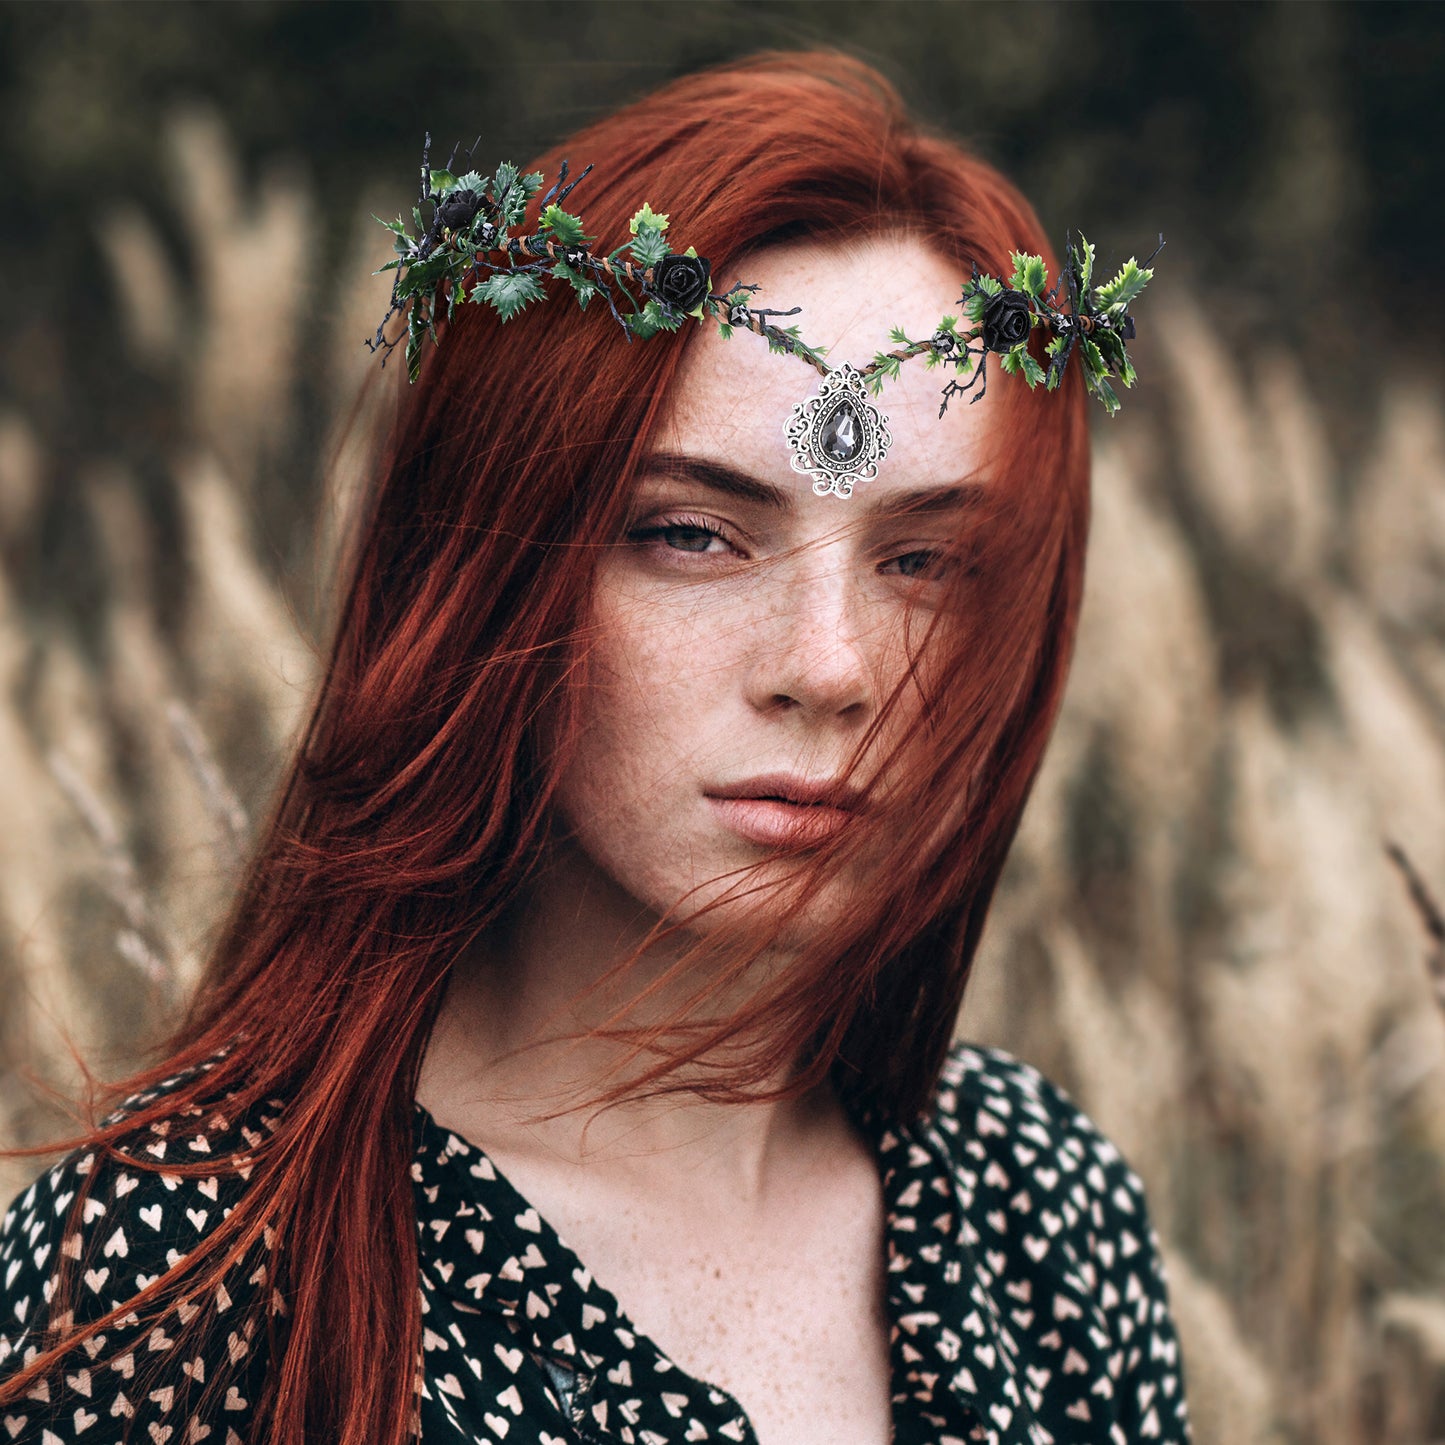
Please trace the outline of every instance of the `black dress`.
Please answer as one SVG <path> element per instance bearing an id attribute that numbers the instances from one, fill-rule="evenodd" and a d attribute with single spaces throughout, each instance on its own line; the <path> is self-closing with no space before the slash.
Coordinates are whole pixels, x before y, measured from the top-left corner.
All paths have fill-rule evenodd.
<path id="1" fill-rule="evenodd" d="M 885 1199 L 895 1445 L 988 1441 L 996 1445 L 1183 1445 L 1190 1440 L 1182 1366 L 1157 1243 L 1138 1176 L 1065 1094 L 1031 1067 L 999 1050 L 962 1046 L 954 1048 L 930 1113 L 921 1123 L 898 1131 L 858 1118 L 877 1155 Z M 424 1367 L 417 1401 L 422 1437 L 448 1445 L 674 1445 L 755 1440 L 742 1401 L 684 1371 L 630 1323 L 613 1297 L 478 1148 L 439 1125 L 417 1104 L 412 1179 L 419 1235 Z M 264 1257 L 239 1264 L 212 1303 L 215 1319 L 200 1353 L 174 1362 L 165 1384 L 139 1392 L 132 1384 L 173 1347 L 166 1316 L 131 1320 L 119 1359 L 115 1341 L 93 1340 L 0 1419 L 0 1445 L 113 1445 L 132 1421 L 131 1439 L 156 1445 L 241 1445 L 268 1361 L 267 1332 L 242 1321 L 246 1290 L 271 1290 Z M 77 1319 L 93 1318 L 136 1292 L 213 1227 L 245 1181 L 157 1174 L 106 1164 L 79 1233 L 64 1237 L 66 1206 L 93 1159 L 74 1153 L 25 1190 L 0 1225 L 0 1379 L 25 1360 L 47 1308 L 47 1283 L 62 1249 L 76 1259 L 83 1281 Z M 157 1134 L 147 1147 L 157 1160 L 203 1157 L 219 1134 L 238 1127 L 221 1108 Z M 263 1111 L 240 1128 L 270 1128 L 276 1117 Z"/>

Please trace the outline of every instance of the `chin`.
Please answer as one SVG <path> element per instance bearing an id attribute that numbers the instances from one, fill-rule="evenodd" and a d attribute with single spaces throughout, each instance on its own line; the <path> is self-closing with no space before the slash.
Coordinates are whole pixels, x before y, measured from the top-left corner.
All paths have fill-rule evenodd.
<path id="1" fill-rule="evenodd" d="M 840 922 L 858 898 L 858 885 L 845 876 L 830 880 L 802 906 L 790 904 L 798 871 L 798 860 L 750 858 L 738 862 L 689 886 L 685 885 L 654 896 L 671 900 L 670 910 L 664 902 L 650 910 L 684 923 L 690 936 L 704 939 L 745 927 L 776 931 L 772 946 L 783 954 L 797 951 L 820 932 Z"/>

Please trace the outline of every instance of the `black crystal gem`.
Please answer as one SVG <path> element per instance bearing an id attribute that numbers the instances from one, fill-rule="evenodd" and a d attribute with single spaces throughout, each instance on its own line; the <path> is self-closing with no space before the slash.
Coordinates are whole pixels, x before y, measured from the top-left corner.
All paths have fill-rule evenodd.
<path id="1" fill-rule="evenodd" d="M 845 398 L 839 402 L 824 423 L 819 436 L 819 444 L 824 455 L 832 462 L 844 464 L 851 463 L 862 453 L 865 439 L 862 420 L 855 406 Z"/>

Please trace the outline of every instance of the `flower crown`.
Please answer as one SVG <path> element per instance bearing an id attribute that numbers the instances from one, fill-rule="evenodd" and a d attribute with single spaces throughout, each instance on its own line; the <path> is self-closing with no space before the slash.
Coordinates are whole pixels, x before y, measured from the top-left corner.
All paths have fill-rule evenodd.
<path id="1" fill-rule="evenodd" d="M 523 229 L 529 204 L 547 182 L 543 172 L 523 173 L 507 162 L 486 176 L 469 167 L 458 175 L 455 149 L 445 169 L 431 168 L 429 134 L 423 151 L 420 200 L 412 209 L 415 236 L 402 218 L 386 223 L 398 254 L 379 271 L 396 271 L 389 309 L 368 346 L 386 359 L 401 339 L 384 335 L 393 316 L 404 314 L 408 376 L 415 383 L 426 338 L 436 344 L 439 315 L 450 320 L 459 300 L 492 306 L 504 323 L 546 296 L 546 277 L 568 282 L 581 309 L 600 297 L 629 341 L 677 331 L 687 319 L 716 319 L 724 338 L 741 328 L 765 338 L 771 350 L 801 357 L 824 378 L 814 395 L 794 407 L 785 429 L 795 470 L 811 475 L 817 493 L 850 496 L 854 483 L 873 478 L 892 441 L 885 415 L 870 401 L 906 362 L 922 354 L 927 367 L 950 366 L 954 373 L 942 390 L 941 418 L 953 397 L 970 391 L 975 402 L 986 394 L 988 356 L 994 354 L 1002 371 L 1054 391 L 1072 357 L 1079 356 L 1086 386 L 1113 417 L 1120 405 L 1112 380 L 1131 388 L 1137 376 L 1125 348 L 1136 332 L 1129 308 L 1154 274 L 1150 266 L 1164 239 L 1142 266 L 1131 257 L 1107 283 L 1093 285 L 1095 249 L 1083 236 L 1066 238 L 1064 265 L 1052 288 L 1041 256 L 1011 252 L 1013 271 L 1006 281 L 974 269 L 960 296 L 961 316 L 943 316 L 931 337 L 913 340 L 899 327 L 889 332 L 896 349 L 879 353 L 862 369 L 827 363 L 824 350 L 805 343 L 796 324 L 784 327 L 772 319 L 800 313 L 752 305 L 757 286 L 739 282 L 721 292 L 713 291 L 710 264 L 691 247 L 677 253 L 668 240 L 669 217 L 645 204 L 630 218 L 630 239 L 609 253 L 597 253 L 581 219 L 562 204 L 593 166 L 569 181 L 567 161 L 541 200 L 536 230 Z M 1040 326 L 1050 333 L 1043 367 L 1028 350 L 1031 333 Z"/>

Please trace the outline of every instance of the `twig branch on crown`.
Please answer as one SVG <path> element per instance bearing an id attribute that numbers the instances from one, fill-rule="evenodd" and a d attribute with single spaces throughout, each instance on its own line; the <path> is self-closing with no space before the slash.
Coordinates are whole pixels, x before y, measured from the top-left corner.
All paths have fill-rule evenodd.
<path id="1" fill-rule="evenodd" d="M 485 177 L 471 167 L 458 174 L 455 149 L 444 170 L 430 167 L 430 135 L 423 151 L 420 197 L 412 209 L 413 235 L 402 218 L 382 223 L 393 234 L 396 257 L 380 270 L 396 272 L 389 309 L 367 346 L 387 358 L 402 336 L 386 336 L 386 327 L 397 314 L 405 316 L 407 374 L 416 381 L 426 338 L 437 344 L 437 318 L 451 319 L 459 300 L 492 306 L 504 323 L 547 296 L 546 278 L 566 281 L 583 309 L 600 296 L 629 341 L 677 331 L 687 319 L 716 319 L 722 337 L 742 328 L 763 337 L 774 352 L 799 356 L 825 378 L 833 371 L 823 350 L 803 341 L 798 325 L 780 326 L 772 319 L 800 313 L 751 305 L 758 286 L 738 282 L 724 292 L 712 292 L 710 263 L 691 248 L 675 253 L 668 239 L 669 217 L 645 204 L 630 218 L 630 238 L 611 252 L 595 252 L 580 217 L 562 206 L 592 166 L 570 180 L 566 160 L 540 202 L 536 229 L 524 228 L 528 207 L 547 181 L 542 172 L 523 173 L 507 162 Z M 1131 388 L 1137 376 L 1124 346 L 1136 334 L 1129 308 L 1153 275 L 1150 265 L 1164 239 L 1142 266 L 1132 257 L 1108 283 L 1093 286 L 1095 248 L 1081 235 L 1077 246 L 1067 237 L 1063 269 L 1050 290 L 1045 262 L 1037 254 L 1011 253 L 1012 273 L 1005 281 L 974 269 L 960 296 L 961 316 L 944 316 L 929 338 L 914 340 L 898 327 L 889 332 L 896 349 L 879 353 L 856 374 L 874 396 L 916 355 L 955 372 L 942 390 L 941 417 L 952 398 L 970 392 L 974 402 L 986 394 L 988 354 L 996 354 L 1000 370 L 1056 390 L 1073 355 L 1079 355 L 1087 388 L 1113 416 L 1120 407 L 1112 380 Z M 1031 334 L 1041 326 L 1048 334 L 1046 368 L 1029 351 Z"/>

